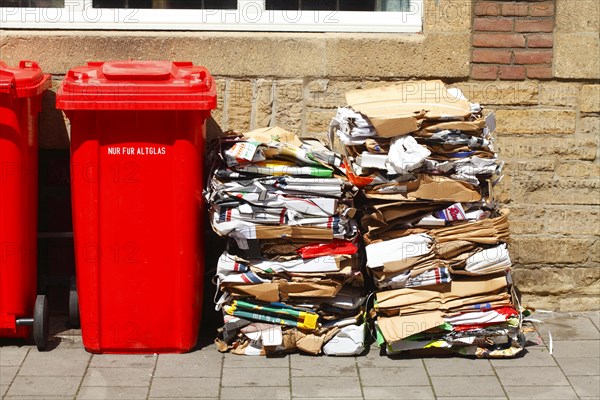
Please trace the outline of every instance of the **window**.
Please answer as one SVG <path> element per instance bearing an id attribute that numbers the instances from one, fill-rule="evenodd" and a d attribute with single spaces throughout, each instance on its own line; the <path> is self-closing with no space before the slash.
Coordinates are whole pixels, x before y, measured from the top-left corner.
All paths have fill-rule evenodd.
<path id="1" fill-rule="evenodd" d="M 421 32 L 423 0 L 220 0 L 0 0 L 0 21 L 4 29 L 79 29 L 168 30 L 262 31 L 363 32 Z"/>
<path id="2" fill-rule="evenodd" d="M 60 8 L 64 7 L 64 0 L 0 0 L 0 7 L 49 7 Z"/>

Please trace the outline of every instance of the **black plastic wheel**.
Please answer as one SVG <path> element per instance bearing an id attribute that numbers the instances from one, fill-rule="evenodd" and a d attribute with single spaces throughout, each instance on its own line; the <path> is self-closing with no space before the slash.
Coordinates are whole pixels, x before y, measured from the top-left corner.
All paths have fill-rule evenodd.
<path id="1" fill-rule="evenodd" d="M 38 295 L 35 302 L 34 311 L 33 333 L 34 341 L 38 350 L 43 351 L 47 346 L 49 330 L 49 322 L 48 303 L 45 295 Z"/>
<path id="2" fill-rule="evenodd" d="M 79 308 L 78 301 L 78 295 L 76 287 L 76 282 L 75 277 L 71 277 L 71 282 L 69 294 L 69 323 L 70 327 L 75 328 L 79 328 L 80 326 Z"/>

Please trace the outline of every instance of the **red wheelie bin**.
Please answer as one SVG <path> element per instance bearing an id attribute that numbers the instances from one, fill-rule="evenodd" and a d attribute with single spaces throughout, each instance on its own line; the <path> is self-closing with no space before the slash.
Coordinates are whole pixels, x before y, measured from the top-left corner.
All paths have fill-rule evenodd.
<path id="1" fill-rule="evenodd" d="M 48 322 L 47 301 L 44 295 L 37 295 L 37 221 L 38 189 L 38 114 L 41 110 L 42 93 L 50 87 L 51 83 L 50 75 L 44 75 L 36 63 L 31 61 L 21 61 L 18 67 L 9 67 L 0 61 L 0 240 L 0 338 L 28 338 L 33 330 L 34 341 L 39 350 L 43 350 L 46 346 L 48 334 Z"/>
<path id="2" fill-rule="evenodd" d="M 188 62 L 164 62 L 114 61 L 92 63 L 69 71 L 57 94 L 57 108 L 64 110 L 71 123 L 71 177 L 77 287 L 80 321 L 85 349 L 94 353 L 176 353 L 189 351 L 196 345 L 202 304 L 203 250 L 201 241 L 202 173 L 206 121 L 216 104 L 216 85 L 206 69 Z"/>

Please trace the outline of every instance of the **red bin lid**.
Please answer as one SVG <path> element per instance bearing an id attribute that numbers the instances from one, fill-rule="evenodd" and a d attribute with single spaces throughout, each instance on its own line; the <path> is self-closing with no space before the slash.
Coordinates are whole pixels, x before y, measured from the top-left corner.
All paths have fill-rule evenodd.
<path id="1" fill-rule="evenodd" d="M 71 110 L 210 110 L 216 108 L 216 86 L 214 80 L 206 68 L 194 65 L 190 62 L 144 61 L 111 61 L 109 62 L 90 62 L 85 66 L 76 67 L 69 71 L 58 90 L 56 105 L 58 109 Z"/>
<path id="2" fill-rule="evenodd" d="M 39 95 L 51 86 L 50 74 L 43 74 L 37 63 L 32 61 L 21 61 L 18 67 L 10 67 L 0 60 L 0 93 L 7 94 L 14 93 L 15 97 L 31 97 Z"/>

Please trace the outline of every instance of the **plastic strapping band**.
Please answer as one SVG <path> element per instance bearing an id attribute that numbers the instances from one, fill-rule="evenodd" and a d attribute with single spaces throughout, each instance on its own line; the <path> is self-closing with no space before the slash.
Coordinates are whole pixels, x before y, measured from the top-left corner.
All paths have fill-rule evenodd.
<path id="1" fill-rule="evenodd" d="M 525 322 L 530 322 L 539 323 L 545 326 L 546 329 L 548 333 L 549 341 L 548 347 L 549 351 L 549 354 L 552 355 L 553 353 L 553 340 L 551 332 L 547 324 L 543 321 L 538 319 L 527 318 L 522 320 Z"/>
<path id="2" fill-rule="evenodd" d="M 231 295 L 226 292 L 222 293 L 221 292 L 221 296 L 219 296 L 220 290 L 220 285 L 221 281 L 217 275 L 216 278 L 216 283 L 215 296 L 214 294 L 213 300 L 215 304 L 215 311 L 220 311 L 224 303 L 226 303 L 231 297 Z M 216 298 L 219 297 L 218 299 Z"/>
<path id="3" fill-rule="evenodd" d="M 370 293 L 369 293 L 365 300 L 364 304 L 365 306 L 365 316 L 366 314 L 365 321 L 364 321 L 367 326 L 372 326 L 372 329 L 369 329 L 369 333 L 372 339 L 376 340 L 376 336 L 374 333 L 374 328 L 375 330 L 374 324 L 369 324 L 368 320 L 370 315 L 369 310 L 370 310 L 369 303 L 371 300 L 376 294 L 376 292 L 372 292 Z"/>
<path id="4" fill-rule="evenodd" d="M 513 299 L 517 304 L 519 313 L 519 330 L 521 330 L 523 322 L 527 322 L 538 323 L 542 324 L 546 329 L 548 333 L 549 340 L 548 347 L 550 355 L 554 354 L 553 353 L 553 340 L 551 332 L 548 326 L 544 321 L 537 319 L 527 318 L 523 318 L 522 313 L 522 307 L 520 303 L 519 299 L 514 290 L 514 286 L 511 286 L 511 292 Z M 551 311 L 537 310 L 537 312 L 544 313 L 551 313 Z"/>

